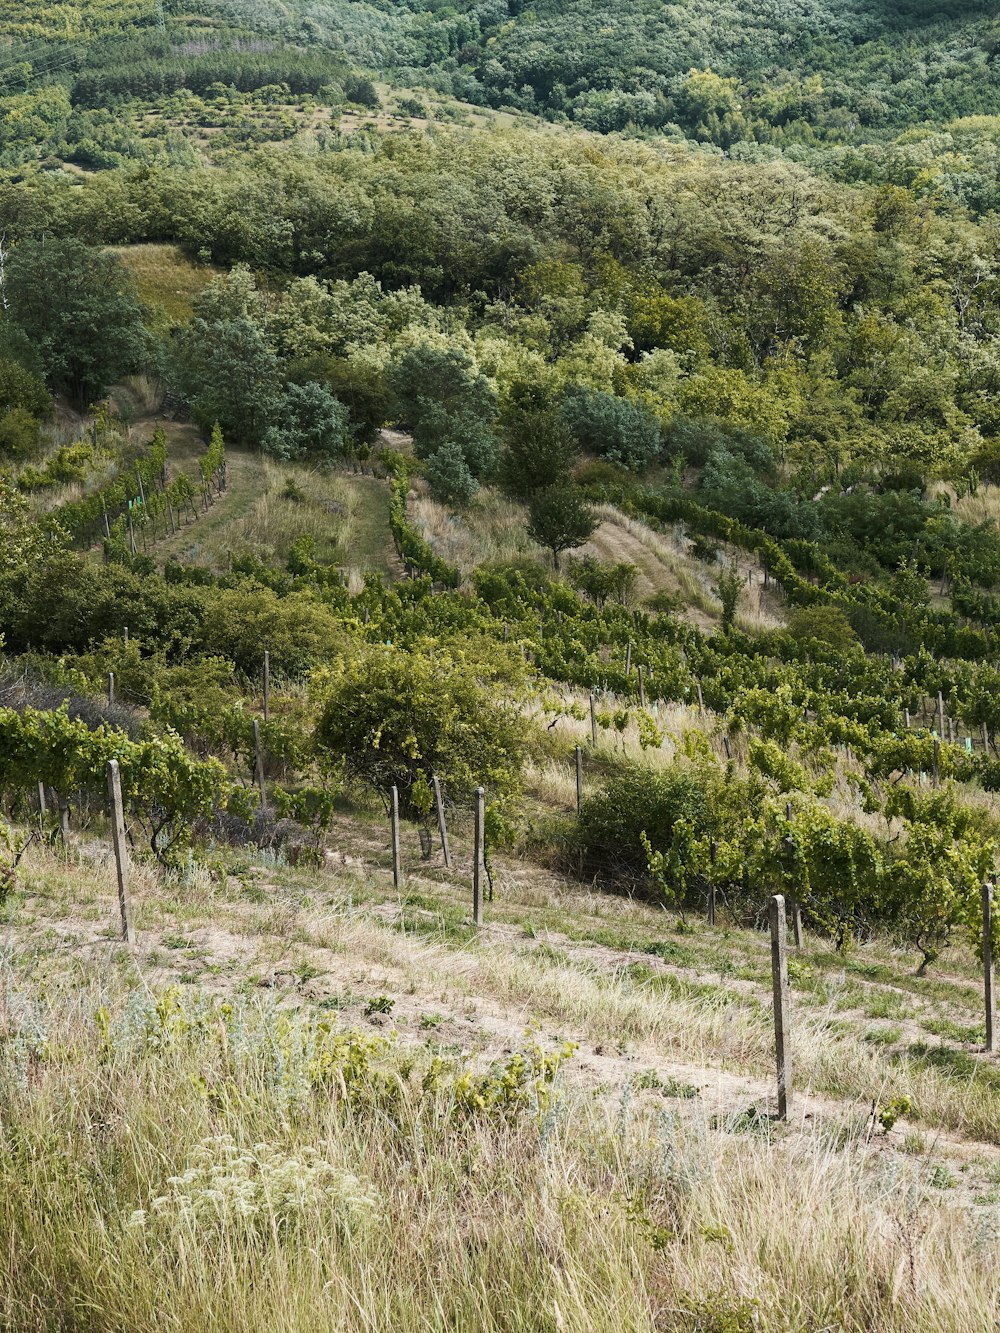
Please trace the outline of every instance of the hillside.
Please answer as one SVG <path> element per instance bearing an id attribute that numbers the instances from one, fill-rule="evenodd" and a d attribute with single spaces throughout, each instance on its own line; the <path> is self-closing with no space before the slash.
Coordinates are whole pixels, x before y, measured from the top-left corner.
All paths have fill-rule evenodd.
<path id="1" fill-rule="evenodd" d="M 1000 1129 L 992 959 L 1000 945 L 992 902 L 1000 858 L 1000 112 L 991 6 L 806 0 L 657 3 L 108 2 L 0 6 L 0 1315 L 3 1333 L 303 1333 L 450 1330 L 497 1333 L 967 1333 L 1000 1323 L 996 1262 Z"/>
<path id="2" fill-rule="evenodd" d="M 34 852 L 17 895 L 6 903 L 0 1213 L 11 1250 L 0 1270 L 0 1307 L 12 1328 L 30 1327 L 39 1307 L 63 1325 L 86 1314 L 100 1328 L 511 1328 L 745 1330 L 786 1327 L 790 1301 L 800 1327 L 969 1330 L 990 1320 L 995 1300 L 991 1243 L 980 1241 L 996 1213 L 1000 1139 L 994 1071 L 974 1073 L 979 1024 L 976 964 L 963 955 L 937 978 L 913 978 L 913 959 L 875 945 L 847 961 L 812 936 L 794 962 L 797 1105 L 790 1125 L 773 1125 L 767 944 L 758 932 L 673 929 L 660 912 L 503 859 L 483 930 L 471 930 L 468 827 L 453 827 L 454 872 L 405 840 L 406 888 L 393 889 L 384 822 L 338 821 L 325 869 L 305 869 L 250 851 L 215 870 L 197 869 L 171 888 L 146 871 L 134 879 L 138 948 L 125 950 L 112 937 L 117 909 L 105 845 L 88 834 L 63 858 Z M 878 1117 L 906 1096 L 913 1109 L 884 1128 Z"/>
<path id="3" fill-rule="evenodd" d="M 606 132 L 633 125 L 671 130 L 726 147 L 745 139 L 786 144 L 826 139 L 861 142 L 925 122 L 939 124 L 961 116 L 998 113 L 1000 106 L 992 65 L 1000 40 L 994 8 L 983 0 L 955 4 L 924 0 L 864 5 L 854 0 L 774 0 L 766 5 L 739 0 L 700 0 L 682 5 L 628 1 L 610 8 L 596 0 L 545 0 L 529 6 L 513 3 L 486 5 L 469 2 L 443 8 L 435 3 L 390 4 L 396 27 L 389 26 L 391 57 L 401 66 L 425 69 L 437 85 L 467 100 L 568 117 L 580 125 Z M 376 6 L 347 5 L 352 14 L 349 43 L 365 59 L 386 57 L 358 31 L 361 13 L 374 32 L 384 20 Z M 315 7 L 340 19 L 337 5 Z"/>

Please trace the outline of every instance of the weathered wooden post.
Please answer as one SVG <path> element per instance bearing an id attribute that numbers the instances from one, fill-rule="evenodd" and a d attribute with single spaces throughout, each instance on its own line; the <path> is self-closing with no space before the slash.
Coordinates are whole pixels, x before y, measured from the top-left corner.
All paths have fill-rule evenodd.
<path id="1" fill-rule="evenodd" d="M 253 718 L 253 733 L 255 753 L 255 775 L 258 783 L 261 809 L 266 806 L 266 794 L 262 746 L 259 719 Z"/>
<path id="2" fill-rule="evenodd" d="M 134 945 L 136 941 L 129 888 L 130 858 L 126 839 L 121 789 L 119 764 L 117 760 L 110 760 L 107 766 L 108 791 L 111 810 L 112 837 L 116 868 L 117 886 L 121 919 L 122 937 L 128 944 Z"/>
<path id="3" fill-rule="evenodd" d="M 725 754 L 727 761 L 731 761 L 732 757 L 732 753 L 730 741 L 728 735 L 723 735 L 723 743 Z"/>
<path id="4" fill-rule="evenodd" d="M 123 628 L 123 640 L 126 645 L 129 643 L 129 628 L 127 624 Z"/>
<path id="5" fill-rule="evenodd" d="M 769 913 L 771 941 L 773 1005 L 776 1053 L 778 1119 L 787 1120 L 792 1098 L 792 1066 L 791 1062 L 789 1014 L 790 1003 L 787 962 L 787 936 L 784 896 L 774 895 L 769 900 Z"/>
<path id="6" fill-rule="evenodd" d="M 438 778 L 435 774 L 432 778 L 432 783 L 435 807 L 445 866 L 450 869 L 452 864 L 441 786 Z"/>
<path id="7" fill-rule="evenodd" d="M 363 611 L 362 621 L 365 626 L 369 625 L 370 617 L 370 612 L 368 607 L 366 606 Z"/>
<path id="8" fill-rule="evenodd" d="M 474 840 L 473 891 L 473 922 L 476 927 L 480 927 L 482 923 L 483 891 L 482 880 L 484 861 L 485 789 L 478 787 L 475 794 Z"/>
<path id="9" fill-rule="evenodd" d="M 107 683 L 107 697 L 109 707 L 113 707 L 115 703 L 115 677 L 113 672 L 109 672 Z"/>
<path id="10" fill-rule="evenodd" d="M 987 882 L 982 887 L 983 939 L 984 994 L 985 1005 L 986 1051 L 992 1053 L 996 1050 L 995 1035 L 995 1020 L 994 969 L 992 945 L 992 908 L 993 886 Z"/>
<path id="11" fill-rule="evenodd" d="M 68 799 L 64 794 L 58 793 L 58 802 L 60 821 L 60 835 L 64 851 L 68 851 L 70 832 L 70 816 Z"/>
<path id="12" fill-rule="evenodd" d="M 263 657 L 263 715 L 265 723 L 269 721 L 270 713 L 270 670 L 269 651 L 265 650 Z"/>
<path id="13" fill-rule="evenodd" d="M 44 817 L 47 811 L 45 787 L 43 780 L 39 780 L 37 784 L 37 794 L 39 815 Z"/>
<path id="14" fill-rule="evenodd" d="M 938 737 L 943 739 L 944 735 L 944 705 L 942 692 L 938 690 L 937 697 L 938 727 Z"/>
<path id="15" fill-rule="evenodd" d="M 954 727 L 953 718 L 949 715 L 947 719 L 947 738 L 949 744 L 953 744 L 955 739 L 954 734 Z"/>
<path id="16" fill-rule="evenodd" d="M 582 809 L 583 794 L 583 755 L 581 746 L 575 746 L 576 802 L 578 815 Z"/>
<path id="17" fill-rule="evenodd" d="M 633 648 L 632 641 L 629 641 L 627 645 L 625 664 L 625 674 L 627 678 L 631 674 L 631 668 L 632 650 Z"/>
<path id="18" fill-rule="evenodd" d="M 391 833 L 392 861 L 394 885 L 396 889 L 401 889 L 403 882 L 401 858 L 399 811 L 398 789 L 394 784 L 391 789 Z"/>
<path id="19" fill-rule="evenodd" d="M 718 843 L 713 839 L 710 844 L 710 864 L 712 868 L 712 875 L 709 886 L 707 924 L 714 927 L 716 921 L 716 886 L 714 874 L 714 867 L 717 859 Z"/>
<path id="20" fill-rule="evenodd" d="M 909 731 L 910 729 L 910 715 L 909 710 L 907 707 L 904 711 L 904 721 L 906 730 Z"/>
<path id="21" fill-rule="evenodd" d="M 596 748 L 598 741 L 598 737 L 596 713 L 595 700 L 594 696 L 591 692 L 589 699 L 590 722 L 591 732 L 591 740 L 592 746 Z"/>

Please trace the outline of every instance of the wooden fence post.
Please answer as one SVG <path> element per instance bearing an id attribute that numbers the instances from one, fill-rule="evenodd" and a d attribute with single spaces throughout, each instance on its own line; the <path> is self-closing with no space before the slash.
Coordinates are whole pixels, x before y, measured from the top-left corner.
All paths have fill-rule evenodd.
<path id="1" fill-rule="evenodd" d="M 270 716 L 270 672 L 269 651 L 264 650 L 263 659 L 263 713 L 264 721 L 268 723 Z"/>
<path id="2" fill-rule="evenodd" d="M 117 886 L 121 919 L 122 937 L 129 945 L 134 945 L 136 941 L 129 888 L 130 860 L 125 831 L 123 806 L 121 792 L 119 762 L 111 759 L 107 766 L 108 787 L 111 810 L 112 836 L 116 867 Z"/>
<path id="3" fill-rule="evenodd" d="M 107 695 L 109 707 L 113 707 L 115 703 L 115 677 L 113 672 L 108 673 Z"/>
<path id="4" fill-rule="evenodd" d="M 398 789 L 394 784 L 391 789 L 391 833 L 392 861 L 394 885 L 396 889 L 401 889 L 403 881 L 401 858 Z"/>
<path id="5" fill-rule="evenodd" d="M 483 903 L 482 878 L 484 859 L 485 789 L 478 787 L 475 794 L 474 840 L 473 891 L 473 922 L 476 927 L 482 926 L 482 907 Z"/>
<path id="6" fill-rule="evenodd" d="M 728 735 L 723 735 L 723 743 L 725 754 L 727 761 L 731 761 L 732 757 L 732 753 L 730 741 Z"/>
<path id="7" fill-rule="evenodd" d="M 632 641 L 629 641 L 627 646 L 625 664 L 625 674 L 627 678 L 630 675 L 631 671 L 632 647 L 633 649 Z"/>
<path id="8" fill-rule="evenodd" d="M 441 786 L 438 778 L 435 774 L 432 778 L 432 783 L 437 820 L 440 835 L 445 867 L 450 869 L 452 864 Z"/>
<path id="9" fill-rule="evenodd" d="M 784 896 L 774 895 L 769 900 L 769 914 L 771 938 L 772 980 L 777 1078 L 778 1119 L 787 1119 L 791 1104 L 792 1074 L 789 1022 L 789 991 L 787 961 L 787 934 Z"/>
<path id="10" fill-rule="evenodd" d="M 938 737 L 943 739 L 944 735 L 944 705 L 942 692 L 938 690 L 937 699 L 938 725 Z"/>
<path id="11" fill-rule="evenodd" d="M 910 729 L 910 715 L 908 707 L 907 709 L 904 709 L 904 721 L 906 730 L 909 731 Z"/>
<path id="12" fill-rule="evenodd" d="M 259 719 L 253 718 L 253 732 L 255 752 L 255 767 L 260 799 L 260 808 L 264 809 L 266 802 L 266 794 L 262 746 Z"/>
<path id="13" fill-rule="evenodd" d="M 992 1053 L 996 1050 L 995 1035 L 995 1016 L 994 971 L 992 944 L 992 905 L 993 887 L 991 883 L 984 883 L 982 887 L 984 991 L 986 1040 L 985 1051 Z"/>
<path id="14" fill-rule="evenodd" d="M 594 696 L 591 692 L 589 699 L 591 738 L 592 746 L 596 748 L 598 740 L 595 700 Z"/>
<path id="15" fill-rule="evenodd" d="M 577 805 L 577 814 L 581 812 L 583 797 L 583 759 L 582 748 L 576 745 L 575 750 L 576 799 Z"/>
<path id="16" fill-rule="evenodd" d="M 69 809 L 69 803 L 67 797 L 61 793 L 58 794 L 58 802 L 60 821 L 60 834 L 64 851 L 68 850 L 70 832 Z"/>
<path id="17" fill-rule="evenodd" d="M 43 781 L 39 780 L 37 784 L 37 794 L 39 815 L 44 817 L 47 810 L 46 801 L 45 786 Z"/>

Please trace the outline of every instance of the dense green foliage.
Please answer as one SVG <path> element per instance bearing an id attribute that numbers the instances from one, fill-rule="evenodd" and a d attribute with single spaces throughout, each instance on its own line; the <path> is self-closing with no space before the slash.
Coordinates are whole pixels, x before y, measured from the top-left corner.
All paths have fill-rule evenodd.
<path id="1" fill-rule="evenodd" d="M 431 812 L 432 779 L 436 775 L 448 791 L 464 797 L 477 786 L 489 786 L 492 800 L 506 801 L 517 793 L 524 756 L 525 725 L 520 713 L 517 686 L 524 674 L 517 663 L 491 651 L 488 656 L 428 655 L 415 648 L 401 651 L 383 647 L 357 655 L 340 670 L 323 676 L 323 709 L 318 726 L 319 744 L 335 754 L 344 756 L 348 772 L 383 796 L 395 785 L 403 813 L 426 818 Z"/>
<path id="2" fill-rule="evenodd" d="M 8 7 L 16 41 L 0 74 L 0 456 L 3 468 L 0 603 L 6 646 L 45 687 L 93 694 L 114 673 L 120 698 L 157 735 L 223 762 L 240 790 L 256 776 L 251 708 L 264 654 L 289 690 L 263 725 L 275 809 L 325 828 L 344 777 L 422 817 L 435 770 L 458 803 L 485 784 L 496 820 L 515 812 L 527 745 L 516 718 L 530 689 L 561 683 L 595 694 L 594 727 L 605 740 L 659 750 L 661 702 L 695 703 L 719 716 L 714 740 L 679 735 L 673 768 L 605 771 L 571 844 L 597 864 L 613 844 L 619 872 L 646 875 L 684 909 L 715 876 L 740 913 L 793 876 L 811 922 L 845 942 L 882 922 L 932 952 L 971 916 L 1000 828 L 969 813 L 1000 786 L 994 637 L 1000 630 L 1000 548 L 992 486 L 1000 480 L 1000 248 L 994 22 L 981 6 L 690 3 L 687 7 L 565 5 L 320 3 L 215 5 L 67 8 L 62 29 L 55 8 Z M 397 580 L 349 580 L 306 533 L 287 543 L 288 558 L 231 553 L 223 569 L 160 559 L 158 547 L 225 495 L 232 448 L 317 468 L 367 467 L 385 485 Z M 611 504 L 703 563 L 708 624 L 696 629 L 678 593 L 646 598 L 637 564 L 586 553 L 554 581 L 529 539 L 559 557 L 587 541 Z M 50 429 L 53 395 L 84 408 L 137 371 L 163 386 L 204 434 L 197 459 L 174 460 L 164 430 L 128 435 L 102 406 L 69 442 Z M 423 487 L 457 528 L 499 487 L 522 524 L 527 560 L 464 572 L 412 500 Z M 458 129 L 450 96 L 547 115 L 577 127 Z M 136 260 L 139 245 L 183 250 L 191 298 L 167 306 Z M 746 571 L 773 591 L 775 615 L 750 632 Z M 395 70 L 409 93 L 388 92 L 368 76 Z M 930 715 L 938 691 L 962 743 Z M 390 424 L 413 438 L 396 450 L 378 436 Z"/>
<path id="3" fill-rule="evenodd" d="M 755 4 L 740 0 L 701 0 L 678 7 L 627 0 L 611 8 L 600 0 L 545 0 L 528 6 L 517 2 L 437 4 L 432 0 L 409 0 L 389 6 L 399 17 L 396 58 L 431 71 L 436 84 L 468 100 L 567 117 L 588 128 L 607 132 L 635 125 L 666 129 L 725 146 L 748 139 L 783 144 L 830 138 L 846 140 L 918 122 L 1000 111 L 992 62 L 1000 45 L 1000 34 L 989 4 L 914 0 L 866 5 L 825 0 Z"/>

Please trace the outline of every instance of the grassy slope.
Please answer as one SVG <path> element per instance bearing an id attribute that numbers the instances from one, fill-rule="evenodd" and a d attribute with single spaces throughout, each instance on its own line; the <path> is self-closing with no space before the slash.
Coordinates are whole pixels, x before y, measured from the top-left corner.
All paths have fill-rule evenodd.
<path id="1" fill-rule="evenodd" d="M 115 248 L 132 272 L 141 300 L 172 322 L 182 323 L 192 317 L 194 298 L 206 287 L 217 270 L 208 265 L 197 265 L 190 261 L 176 245 L 142 244 Z"/>
<path id="2" fill-rule="evenodd" d="M 227 489 L 197 521 L 185 524 L 176 535 L 157 541 L 151 550 L 158 562 L 172 557 L 186 564 L 201 565 L 220 572 L 228 568 L 231 557 L 249 554 L 283 567 L 294 544 L 305 537 L 315 543 L 314 557 L 323 563 L 336 563 L 359 576 L 367 572 L 388 573 L 393 557 L 389 532 L 387 486 L 374 478 L 274 463 L 253 450 L 227 450 Z M 187 447 L 175 444 L 170 453 L 170 466 L 194 472 L 194 459 L 203 447 L 199 439 L 191 439 Z"/>
<path id="3" fill-rule="evenodd" d="M 101 830 L 84 831 L 67 868 L 50 851 L 29 852 L 21 892 L 4 907 L 0 1060 L 8 1093 L 0 1130 L 0 1224 L 18 1239 L 0 1274 L 0 1309 L 16 1328 L 41 1307 L 70 1321 L 86 1307 L 90 1327 L 624 1329 L 963 1329 L 986 1327 L 997 1315 L 990 1251 L 974 1242 L 998 1201 L 1000 1113 L 995 1070 L 975 1055 L 979 1014 L 974 961 L 957 953 L 945 974 L 915 978 L 914 960 L 874 944 L 843 960 L 812 939 L 792 964 L 797 1103 L 787 1129 L 746 1113 L 770 1105 L 772 1079 L 767 942 L 759 934 L 698 926 L 682 934 L 663 911 L 585 889 L 517 862 L 501 864 L 485 931 L 470 932 L 467 828 L 455 830 L 456 871 L 421 861 L 414 832 L 406 833 L 407 891 L 394 891 L 382 821 L 353 818 L 339 825 L 326 867 L 318 872 L 232 855 L 226 873 L 166 886 L 144 870 L 135 875 L 139 945 L 131 955 L 114 942 L 115 894 Z M 560 1101 L 541 1115 L 449 1119 L 450 1099 L 423 1091 L 422 1079 L 432 1056 L 480 1067 L 537 1038 L 547 1049 L 568 1038 L 581 1047 L 559 1077 Z M 343 1103 L 336 1086 L 308 1092 L 308 1058 L 287 1047 L 289 1021 L 302 1033 L 316 1016 L 342 1030 L 391 1039 L 379 1065 L 400 1075 L 398 1097 Z M 270 1143 L 300 1177 L 311 1149 L 338 1172 L 333 1198 L 304 1198 L 291 1212 L 297 1232 L 261 1230 L 202 1193 L 266 1175 L 259 1143 Z M 914 1113 L 886 1135 L 871 1126 L 870 1103 L 911 1095 Z M 202 1160 L 227 1161 L 229 1134 L 244 1165 L 170 1186 Z M 177 1195 L 197 1193 L 201 1223 L 192 1223 Z M 345 1192 L 364 1200 L 346 1217 Z"/>

